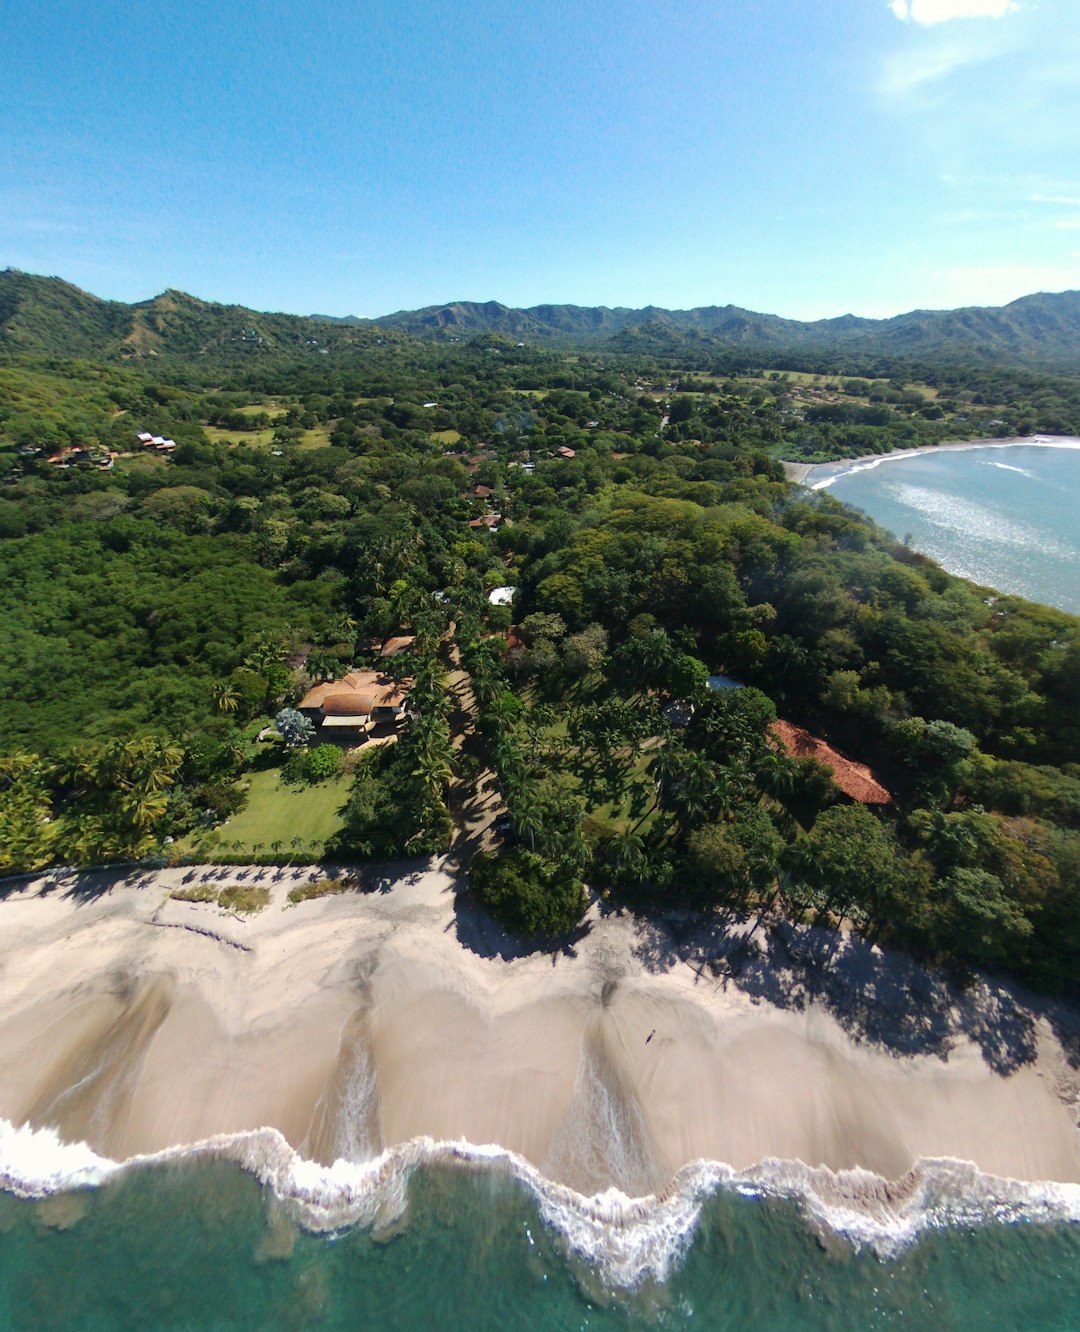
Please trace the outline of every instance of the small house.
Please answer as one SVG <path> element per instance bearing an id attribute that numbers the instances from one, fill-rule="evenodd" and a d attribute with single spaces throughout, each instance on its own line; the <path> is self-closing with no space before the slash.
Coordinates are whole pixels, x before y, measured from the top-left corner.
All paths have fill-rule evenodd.
<path id="1" fill-rule="evenodd" d="M 396 681 L 381 671 L 352 671 L 339 680 L 321 683 L 311 688 L 298 705 L 298 710 L 315 724 L 317 736 L 327 739 L 338 738 L 344 740 L 361 735 L 382 724 L 396 725 L 405 714 L 408 696 L 408 681 Z"/>
<path id="2" fill-rule="evenodd" d="M 868 767 L 844 756 L 825 741 L 789 721 L 778 719 L 766 737 L 772 749 L 798 757 L 810 757 L 832 769 L 832 781 L 850 800 L 863 804 L 888 804 L 892 802 L 891 793 L 878 782 Z"/>

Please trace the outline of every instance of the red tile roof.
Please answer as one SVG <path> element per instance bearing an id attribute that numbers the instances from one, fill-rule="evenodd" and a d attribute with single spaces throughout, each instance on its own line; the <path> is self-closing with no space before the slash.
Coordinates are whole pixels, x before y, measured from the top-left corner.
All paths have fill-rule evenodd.
<path id="1" fill-rule="evenodd" d="M 372 694 L 351 691 L 347 693 L 334 694 L 328 697 L 322 702 L 322 711 L 325 716 L 369 715 L 376 704 L 375 698 Z"/>
<path id="2" fill-rule="evenodd" d="M 791 722 L 780 719 L 773 726 L 770 741 L 774 749 L 785 750 L 796 757 L 811 757 L 831 768 L 835 785 L 853 800 L 865 804 L 887 804 L 892 802 L 892 795 L 874 778 L 870 769 L 865 765 L 846 758 L 826 742 Z"/>

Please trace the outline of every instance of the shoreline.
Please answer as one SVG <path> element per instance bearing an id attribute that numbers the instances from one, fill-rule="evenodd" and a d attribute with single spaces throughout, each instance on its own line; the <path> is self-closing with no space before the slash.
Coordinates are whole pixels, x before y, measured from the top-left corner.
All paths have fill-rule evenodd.
<path id="1" fill-rule="evenodd" d="M 1025 446 L 1040 447 L 1080 448 L 1080 438 L 1073 436 L 1061 436 L 1038 434 L 1024 437 L 986 437 L 969 440 L 943 441 L 937 444 L 923 445 L 876 454 L 811 463 L 781 460 L 786 479 L 795 484 L 804 485 L 809 473 L 819 468 L 837 468 L 836 475 L 823 478 L 808 489 L 825 489 L 838 477 L 852 471 L 887 461 L 947 451 L 960 451 L 985 448 Z"/>
<path id="2" fill-rule="evenodd" d="M 908 960 L 804 926 L 759 930 L 676 913 L 659 922 L 590 909 L 587 933 L 555 952 L 526 952 L 463 898 L 446 861 L 373 875 L 367 888 L 287 906 L 286 891 L 312 871 L 208 867 L 105 878 L 71 875 L 49 892 L 42 877 L 1 901 L 6 1005 L 0 1024 L 0 1118 L 23 1129 L 1 1131 L 0 1181 L 30 1197 L 106 1177 L 120 1163 L 227 1154 L 296 1203 L 302 1223 L 318 1230 L 391 1211 L 409 1171 L 428 1160 L 506 1161 L 562 1227 L 593 1234 L 608 1206 L 607 1227 L 691 1225 L 704 1190 L 726 1186 L 799 1195 L 834 1228 L 880 1238 L 911 1231 L 933 1200 L 957 1189 L 956 1206 L 1034 1207 L 1080 1216 L 1080 1159 L 1076 1123 L 1080 1076 L 1069 1064 L 1059 1033 L 1080 1031 L 1080 1016 L 1057 1005 L 1036 1009 L 1006 988 L 983 983 L 959 993 Z M 185 879 L 219 884 L 261 878 L 271 889 L 271 906 L 248 920 L 167 895 Z"/>

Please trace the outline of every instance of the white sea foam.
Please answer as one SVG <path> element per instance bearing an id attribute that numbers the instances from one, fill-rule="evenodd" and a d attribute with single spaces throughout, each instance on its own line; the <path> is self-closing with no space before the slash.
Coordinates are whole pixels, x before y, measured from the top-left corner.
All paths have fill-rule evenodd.
<path id="1" fill-rule="evenodd" d="M 500 1147 L 418 1138 L 362 1163 L 341 1159 L 328 1166 L 301 1157 L 275 1128 L 218 1137 L 120 1163 L 100 1157 L 86 1145 L 63 1143 L 52 1129 L 17 1128 L 0 1119 L 0 1186 L 20 1197 L 38 1199 L 63 1191 L 98 1185 L 121 1170 L 184 1161 L 230 1159 L 251 1172 L 293 1211 L 299 1223 L 312 1232 L 329 1233 L 358 1225 L 381 1229 L 401 1219 L 406 1209 L 408 1180 L 418 1167 L 439 1164 L 505 1172 L 531 1192 L 545 1223 L 562 1237 L 568 1251 L 589 1263 L 611 1288 L 632 1289 L 646 1280 L 664 1281 L 691 1244 L 705 1202 L 720 1191 L 798 1201 L 810 1223 L 888 1258 L 902 1250 L 929 1228 L 993 1221 L 1080 1222 L 1080 1185 L 1007 1179 L 982 1174 L 973 1163 L 949 1159 L 922 1159 L 903 1177 L 892 1182 L 864 1170 L 835 1171 L 798 1162 L 768 1159 L 743 1172 L 719 1162 L 699 1161 L 687 1165 L 658 1193 L 634 1199 L 615 1188 L 587 1197 L 546 1177 L 522 1157 Z"/>
<path id="2" fill-rule="evenodd" d="M 897 462 L 948 452 L 1011 448 L 1019 446 L 1080 450 L 1080 437 L 1037 435 L 1028 437 L 1005 440 L 983 440 L 942 444 L 897 451 L 873 457 L 859 459 L 849 464 L 834 464 L 841 469 L 832 474 L 815 481 L 808 487 L 812 490 L 829 489 L 837 480 L 865 471 L 872 470 L 886 463 Z"/>
<path id="3" fill-rule="evenodd" d="M 1034 480 L 1038 479 L 1035 474 L 1027 469 L 1009 464 L 991 460 L 980 460 L 980 465 L 988 466 L 1018 474 Z"/>

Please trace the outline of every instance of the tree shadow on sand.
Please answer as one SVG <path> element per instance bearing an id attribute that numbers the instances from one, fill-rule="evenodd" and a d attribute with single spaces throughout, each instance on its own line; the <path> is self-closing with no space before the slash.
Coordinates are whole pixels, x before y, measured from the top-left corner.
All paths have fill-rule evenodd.
<path id="1" fill-rule="evenodd" d="M 498 957 L 505 962 L 541 953 L 549 954 L 554 967 L 560 957 L 574 958 L 577 953 L 576 945 L 590 932 L 588 925 L 583 924 L 568 933 L 550 938 L 525 937 L 511 933 L 495 921 L 468 893 L 463 875 L 455 884 L 454 919 L 446 929 L 453 928 L 460 944 L 479 956 L 490 959 Z"/>
<path id="2" fill-rule="evenodd" d="M 824 1007 L 853 1039 L 883 1048 L 900 1057 L 927 1053 L 944 1059 L 963 1037 L 973 1041 L 992 1070 L 1006 1075 L 1035 1060 L 1037 1049 L 1037 1021 L 1047 1019 L 1073 1067 L 1080 1067 L 1080 1013 L 1068 1004 L 1046 1000 L 993 977 L 980 977 L 967 986 L 896 951 L 886 953 L 855 936 L 784 922 L 764 926 L 732 915 L 705 918 L 687 912 L 648 916 L 638 919 L 639 941 L 634 954 L 647 972 L 662 973 L 683 962 L 714 983 L 788 1010 L 802 1010 L 812 1002 Z"/>

